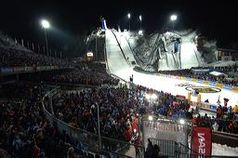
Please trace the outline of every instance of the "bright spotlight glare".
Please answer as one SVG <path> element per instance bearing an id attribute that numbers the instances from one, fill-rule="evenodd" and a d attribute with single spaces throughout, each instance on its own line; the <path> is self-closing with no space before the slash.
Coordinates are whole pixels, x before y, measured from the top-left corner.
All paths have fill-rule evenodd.
<path id="1" fill-rule="evenodd" d="M 149 121 L 152 121 L 153 120 L 153 116 L 149 115 L 148 118 Z"/>
<path id="2" fill-rule="evenodd" d="M 171 15 L 170 20 L 173 21 L 177 20 L 177 15 Z"/>
<path id="3" fill-rule="evenodd" d="M 151 97 L 151 95 L 147 93 L 145 94 L 145 98 L 149 100 Z"/>
<path id="4" fill-rule="evenodd" d="M 185 120 L 184 119 L 180 119 L 179 122 L 181 124 L 185 124 Z"/>
<path id="5" fill-rule="evenodd" d="M 151 98 L 155 100 L 156 98 L 157 100 L 157 95 L 153 93 L 151 96 Z"/>
<path id="6" fill-rule="evenodd" d="M 133 129 L 134 133 L 136 133 L 138 131 L 135 129 Z"/>
<path id="7" fill-rule="evenodd" d="M 139 35 L 143 35 L 143 31 L 141 30 L 139 30 L 138 33 Z"/>
<path id="8" fill-rule="evenodd" d="M 41 24 L 43 28 L 48 29 L 50 27 L 50 23 L 46 20 L 45 19 L 41 21 Z"/>
<path id="9" fill-rule="evenodd" d="M 129 12 L 128 15 L 127 15 L 130 20 L 131 15 Z"/>
<path id="10" fill-rule="evenodd" d="M 87 57 L 93 57 L 93 53 L 91 52 L 87 52 L 86 56 L 87 54 Z"/>
<path id="11" fill-rule="evenodd" d="M 142 15 L 139 15 L 139 20 L 142 21 Z"/>

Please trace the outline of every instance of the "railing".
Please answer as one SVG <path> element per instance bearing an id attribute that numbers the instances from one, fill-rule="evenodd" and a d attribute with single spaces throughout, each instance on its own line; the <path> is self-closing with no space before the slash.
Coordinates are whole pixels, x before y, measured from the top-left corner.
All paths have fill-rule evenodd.
<path id="1" fill-rule="evenodd" d="M 167 156 L 172 157 L 170 156 L 174 157 L 176 156 L 176 152 L 174 151 L 177 151 L 177 147 L 178 148 L 175 141 L 169 140 L 163 140 L 151 138 L 149 138 L 154 146 L 154 144 L 157 144 L 159 146 L 160 150 L 160 155 Z"/>
<path id="2" fill-rule="evenodd" d="M 163 140 L 151 138 L 150 139 L 153 145 L 156 144 L 159 146 L 160 150 L 160 157 L 173 158 L 208 158 L 194 151 L 190 148 L 187 146 L 180 143 L 174 142 L 176 141 L 167 140 Z M 237 156 L 229 156 L 215 155 L 211 155 L 210 158 L 234 158 Z"/>
<path id="3" fill-rule="evenodd" d="M 52 108 L 53 109 L 52 101 L 49 101 L 55 96 L 59 94 L 61 89 L 58 87 L 49 92 L 43 97 L 42 102 L 43 110 L 46 117 L 52 125 L 53 125 L 58 128 L 60 132 L 65 132 L 72 138 L 77 141 L 83 143 L 86 147 L 87 145 L 87 152 L 95 153 L 98 149 L 98 144 L 99 144 L 98 140 L 98 135 L 85 130 L 73 127 L 63 121 L 56 118 L 53 113 L 49 112 L 46 108 L 47 107 L 45 106 L 50 107 L 50 112 Z M 106 154 L 117 156 L 121 158 L 127 158 L 136 157 L 136 155 L 138 155 L 137 157 L 142 158 L 143 156 L 143 152 L 144 148 L 141 146 L 137 146 L 128 142 L 122 141 L 119 140 L 106 137 L 102 137 L 101 140 L 102 147 L 101 152 L 108 153 Z M 140 151 L 141 151 L 140 153 L 136 153 L 136 148 Z M 46 97 L 50 99 L 47 103 L 46 101 Z"/>

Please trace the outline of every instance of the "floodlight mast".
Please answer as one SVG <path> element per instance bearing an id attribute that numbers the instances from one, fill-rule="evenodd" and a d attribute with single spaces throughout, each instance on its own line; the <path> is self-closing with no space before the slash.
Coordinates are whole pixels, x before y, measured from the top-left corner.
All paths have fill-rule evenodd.
<path id="1" fill-rule="evenodd" d="M 41 21 L 41 25 L 44 30 L 45 41 L 46 47 L 46 55 L 49 56 L 48 42 L 47 33 L 47 29 L 51 28 L 50 27 L 50 24 L 48 20 L 44 19 L 42 20 Z"/>

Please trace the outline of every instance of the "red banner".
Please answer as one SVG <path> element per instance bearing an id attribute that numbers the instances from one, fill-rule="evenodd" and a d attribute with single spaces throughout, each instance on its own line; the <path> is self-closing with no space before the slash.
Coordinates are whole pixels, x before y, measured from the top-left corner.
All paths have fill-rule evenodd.
<path id="1" fill-rule="evenodd" d="M 202 127 L 193 127 L 192 138 L 192 142 L 191 140 L 192 145 L 191 146 L 193 151 L 191 156 L 192 158 L 199 157 L 197 154 L 210 157 L 211 156 L 212 146 L 212 132 L 210 128 Z"/>

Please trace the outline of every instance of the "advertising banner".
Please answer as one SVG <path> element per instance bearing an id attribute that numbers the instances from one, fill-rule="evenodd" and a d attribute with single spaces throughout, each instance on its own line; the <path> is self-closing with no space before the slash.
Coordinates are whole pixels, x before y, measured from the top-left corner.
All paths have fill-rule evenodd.
<path id="1" fill-rule="evenodd" d="M 14 70 L 13 71 L 17 73 L 24 72 L 25 71 L 25 67 L 15 67 L 13 68 Z"/>
<path id="2" fill-rule="evenodd" d="M 193 127 L 192 136 L 192 142 L 191 140 L 192 145 L 191 146 L 194 153 L 192 153 L 191 157 L 193 158 L 202 156 L 209 157 L 211 156 L 212 146 L 212 132 L 210 128 L 202 127 Z"/>
<path id="3" fill-rule="evenodd" d="M 210 85 L 212 86 L 216 86 L 216 82 L 210 81 Z"/>
<path id="4" fill-rule="evenodd" d="M 183 77 L 182 75 L 181 80 L 186 80 L 186 77 Z"/>
<path id="5" fill-rule="evenodd" d="M 216 87 L 221 88 L 223 88 L 223 84 L 219 83 L 218 84 L 217 82 Z"/>
<path id="6" fill-rule="evenodd" d="M 209 85 L 209 81 L 203 81 L 203 84 L 208 85 Z"/>
<path id="7" fill-rule="evenodd" d="M 217 105 L 215 105 L 211 104 L 210 106 L 210 110 L 216 112 L 217 108 Z"/>
<path id="8" fill-rule="evenodd" d="M 232 90 L 236 92 L 238 92 L 238 87 L 233 87 Z"/>
<path id="9" fill-rule="evenodd" d="M 233 87 L 230 85 L 225 84 L 223 88 L 226 89 L 231 90 Z"/>
<path id="10" fill-rule="evenodd" d="M 9 67 L 4 67 L 2 68 L 1 69 L 1 73 L 9 73 L 13 72 L 13 68 Z"/>
<path id="11" fill-rule="evenodd" d="M 199 83 L 203 83 L 203 80 L 198 79 L 197 83 L 198 82 Z"/>
<path id="12" fill-rule="evenodd" d="M 186 77 L 186 78 L 187 81 L 191 81 L 193 79 L 189 77 Z"/>
<path id="13" fill-rule="evenodd" d="M 33 71 L 33 67 L 29 66 L 25 67 L 24 68 L 25 72 L 28 72 Z"/>

